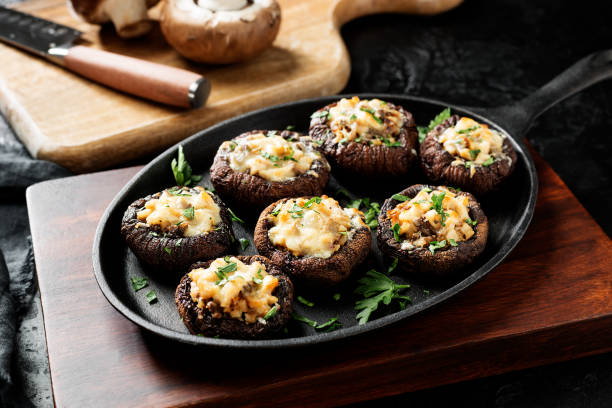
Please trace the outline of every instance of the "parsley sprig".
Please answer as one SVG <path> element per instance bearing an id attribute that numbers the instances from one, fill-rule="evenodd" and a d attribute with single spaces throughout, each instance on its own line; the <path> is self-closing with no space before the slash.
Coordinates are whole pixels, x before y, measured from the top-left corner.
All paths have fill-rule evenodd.
<path id="1" fill-rule="evenodd" d="M 178 145 L 178 161 L 175 157 L 171 162 L 171 167 L 174 177 L 176 181 L 179 186 L 188 186 L 194 184 L 198 182 L 202 179 L 202 176 L 192 174 L 192 169 L 188 162 L 186 161 L 183 150 L 182 145 Z"/>
<path id="2" fill-rule="evenodd" d="M 356 316 L 360 325 L 367 323 L 372 313 L 377 310 L 380 304 L 388 305 L 394 300 L 398 301 L 402 309 L 405 308 L 406 303 L 411 301 L 410 297 L 398 294 L 402 290 L 411 286 L 407 284 L 403 285 L 397 284 L 387 276 L 373 269 L 366 273 L 366 275 L 358 281 L 361 285 L 355 290 L 356 294 L 364 295 L 364 299 L 356 301 L 355 306 L 355 310 L 361 311 Z"/>
<path id="3" fill-rule="evenodd" d="M 349 202 L 347 206 L 351 208 L 360 209 L 361 206 L 363 206 L 365 211 L 364 210 L 365 221 L 366 225 L 371 228 L 377 228 L 378 224 L 377 218 L 380 212 L 380 203 L 371 201 L 369 197 L 355 199 Z"/>
<path id="4" fill-rule="evenodd" d="M 441 112 L 432 120 L 430 122 L 428 126 L 418 126 L 418 134 L 419 143 L 422 143 L 425 138 L 430 131 L 436 126 L 440 124 L 445 120 L 449 118 L 451 114 L 451 110 L 448 107 Z"/>
<path id="5" fill-rule="evenodd" d="M 431 205 L 430 209 L 434 209 L 441 217 L 441 222 L 442 226 L 445 226 L 445 222 L 449 214 L 445 212 L 442 205 L 443 200 L 445 196 L 446 192 L 441 193 L 437 195 L 433 193 L 431 197 L 432 203 L 432 207 Z"/>

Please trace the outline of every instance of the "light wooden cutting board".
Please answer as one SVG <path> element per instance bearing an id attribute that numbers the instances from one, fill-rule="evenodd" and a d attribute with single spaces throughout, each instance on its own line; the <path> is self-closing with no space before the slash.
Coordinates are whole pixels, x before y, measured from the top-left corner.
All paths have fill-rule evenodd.
<path id="1" fill-rule="evenodd" d="M 199 72 L 211 80 L 212 92 L 206 107 L 195 110 L 183 110 L 171 108 L 126 95 L 81 78 L 43 60 L 0 43 L 0 110 L 34 157 L 54 161 L 76 172 L 86 172 L 107 167 L 163 149 L 202 129 L 227 118 L 256 109 L 288 101 L 336 93 L 346 85 L 350 71 L 350 59 L 339 32 L 341 25 L 350 20 L 364 15 L 385 12 L 420 14 L 434 14 L 456 7 L 463 0 L 279 0 L 282 11 L 282 21 L 279 35 L 273 46 L 257 58 L 246 63 L 224 66 L 197 65 L 184 59 L 166 44 L 158 27 L 145 38 L 134 40 L 120 40 L 111 27 L 98 28 L 79 21 L 69 13 L 64 0 L 32 0 L 15 6 L 20 10 L 82 30 L 90 46 Z"/>

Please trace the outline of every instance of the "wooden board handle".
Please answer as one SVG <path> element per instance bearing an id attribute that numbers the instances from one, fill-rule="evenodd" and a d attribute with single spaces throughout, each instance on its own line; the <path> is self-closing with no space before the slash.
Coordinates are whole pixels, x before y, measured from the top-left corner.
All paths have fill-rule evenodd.
<path id="1" fill-rule="evenodd" d="M 399 13 L 423 15 L 432 15 L 447 11 L 461 4 L 463 0 L 337 0 L 333 10 L 333 18 L 335 23 L 338 27 L 351 20 L 367 15 L 383 13 Z"/>
<path id="2" fill-rule="evenodd" d="M 208 80 L 198 74 L 185 70 L 83 46 L 73 46 L 62 59 L 66 68 L 85 77 L 121 91 L 141 97 L 166 104 L 183 107 L 199 107 L 204 104 L 210 92 L 210 84 Z"/>

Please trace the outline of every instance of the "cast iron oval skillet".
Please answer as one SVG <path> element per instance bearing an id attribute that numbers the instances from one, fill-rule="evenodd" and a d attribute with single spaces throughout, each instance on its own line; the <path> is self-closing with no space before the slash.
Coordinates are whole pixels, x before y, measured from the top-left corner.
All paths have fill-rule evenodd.
<path id="1" fill-rule="evenodd" d="M 401 105 L 413 114 L 419 125 L 424 125 L 445 107 L 450 106 L 454 113 L 473 117 L 501 131 L 509 137 L 519 157 L 515 172 L 499 192 L 480 201 L 489 219 L 489 236 L 485 252 L 454 281 L 442 283 L 420 282 L 392 273 L 394 281 L 413 285 L 407 293 L 413 300 L 403 311 L 395 305 L 372 316 L 366 325 L 357 325 L 354 308 L 356 280 L 370 267 L 386 272 L 389 260 L 382 257 L 373 243 L 373 254 L 356 276 L 337 290 L 327 293 L 302 292 L 298 287 L 295 293 L 315 302 L 313 309 L 296 302 L 296 312 L 322 323 L 337 315 L 344 327 L 331 333 L 321 333 L 302 323 L 294 321 L 289 325 L 289 332 L 275 339 L 251 341 L 199 337 L 189 334 L 178 314 L 172 297 L 179 278 L 169 279 L 150 273 L 140 264 L 125 244 L 120 232 L 121 217 L 132 200 L 174 185 L 169 163 L 177 154 L 177 146 L 168 149 L 145 167 L 118 193 L 104 214 L 98 226 L 93 249 L 94 272 L 100 288 L 110 303 L 123 315 L 141 327 L 164 337 L 191 344 L 228 348 L 251 349 L 283 348 L 323 343 L 364 333 L 399 321 L 433 306 L 455 295 L 487 274 L 507 256 L 524 234 L 532 218 L 538 190 L 536 169 L 522 138 L 533 119 L 555 103 L 580 90 L 612 75 L 612 50 L 585 57 L 532 95 L 511 106 L 491 109 L 465 108 L 430 99 L 396 95 L 362 94 L 362 98 L 378 97 Z M 319 108 L 343 97 L 338 95 L 300 101 L 263 109 L 224 122 L 200 132 L 182 142 L 188 159 L 196 174 L 206 175 L 201 184 L 209 186 L 208 171 L 220 142 L 252 129 L 283 129 L 288 125 L 295 125 L 298 130 L 307 132 L 310 114 Z M 428 181 L 418 174 L 397 185 L 385 185 L 383 181 L 347 189 L 358 197 L 370 196 L 379 201 L 413 183 Z M 236 238 L 247 237 L 252 243 L 245 253 L 237 249 L 233 253 L 255 254 L 251 231 L 259 214 L 248 214 L 243 210 L 238 215 L 247 219 L 247 230 L 234 222 Z M 135 276 L 148 276 L 150 286 L 138 292 L 133 291 L 129 279 Z M 156 291 L 159 301 L 150 305 L 145 301 L 145 293 L 151 289 Z M 338 199 L 335 191 L 343 185 L 333 178 L 327 192 Z M 340 302 L 331 299 L 334 292 L 341 292 Z"/>

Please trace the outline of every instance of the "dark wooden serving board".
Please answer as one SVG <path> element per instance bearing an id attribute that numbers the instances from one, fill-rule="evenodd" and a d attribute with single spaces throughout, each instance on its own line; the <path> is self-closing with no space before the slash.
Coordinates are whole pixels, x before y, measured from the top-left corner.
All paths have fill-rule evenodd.
<path id="1" fill-rule="evenodd" d="M 62 407 L 107 406 L 119 407 L 214 406 L 331 406 L 396 394 L 612 350 L 612 243 L 556 174 L 537 154 L 535 158 L 540 178 L 540 193 L 533 222 L 525 237 L 506 261 L 482 280 L 445 303 L 408 320 L 373 333 L 322 346 L 279 352 L 238 352 L 198 348 L 172 343 L 144 332 L 114 310 L 99 291 L 93 275 L 91 259 L 92 242 L 98 220 L 111 199 L 138 169 L 131 168 L 44 182 L 27 189 L 27 197 L 44 318 L 55 404 Z"/>

